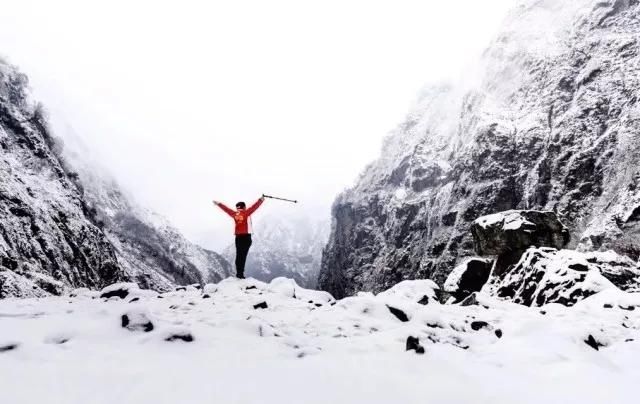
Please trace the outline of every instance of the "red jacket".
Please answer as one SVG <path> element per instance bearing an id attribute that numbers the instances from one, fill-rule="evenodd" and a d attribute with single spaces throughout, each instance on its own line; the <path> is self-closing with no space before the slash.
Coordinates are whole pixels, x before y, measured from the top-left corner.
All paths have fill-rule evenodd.
<path id="1" fill-rule="evenodd" d="M 249 228 L 248 219 L 260 206 L 265 199 L 261 198 L 248 208 L 243 210 L 234 211 L 234 210 L 221 203 L 218 203 L 218 206 L 230 216 L 234 219 L 235 223 L 235 235 L 249 234 Z"/>

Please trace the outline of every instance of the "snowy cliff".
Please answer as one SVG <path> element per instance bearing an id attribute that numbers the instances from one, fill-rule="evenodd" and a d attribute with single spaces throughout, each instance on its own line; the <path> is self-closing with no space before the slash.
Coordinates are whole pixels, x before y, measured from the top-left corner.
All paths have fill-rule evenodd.
<path id="1" fill-rule="evenodd" d="M 230 274 L 230 264 L 220 255 L 191 243 L 164 218 L 139 206 L 124 192 L 107 171 L 91 163 L 91 151 L 76 137 L 64 133 L 65 146 L 60 138 L 53 138 L 41 106 L 30 99 L 27 78 L 13 67 L 0 62 L 0 146 L 2 150 L 0 167 L 0 298 L 11 296 L 27 297 L 61 293 L 69 287 L 101 287 L 119 280 L 131 279 L 145 288 L 166 291 L 178 285 L 219 281 Z"/>
<path id="2" fill-rule="evenodd" d="M 0 60 L 0 298 L 8 296 L 42 296 L 51 293 L 60 293 L 65 285 L 77 287 L 81 286 L 100 287 L 126 277 L 118 263 L 114 249 L 99 227 L 95 214 L 89 207 L 84 199 L 82 186 L 61 158 L 60 147 L 48 131 L 41 107 L 32 101 L 27 90 L 27 78 Z"/>
<path id="3" fill-rule="evenodd" d="M 339 298 L 359 290 L 381 291 L 406 278 L 431 278 L 441 283 L 461 259 L 474 254 L 470 224 L 482 215 L 513 209 L 534 209 L 557 212 L 571 233 L 570 247 L 585 251 L 611 249 L 636 261 L 640 258 L 640 105 L 637 98 L 640 85 L 640 3 L 636 0 L 524 0 L 506 19 L 503 31 L 485 52 L 476 72 L 470 72 L 464 83 L 426 88 L 405 121 L 386 138 L 381 157 L 365 169 L 355 186 L 338 197 L 334 204 L 331 236 L 324 254 L 319 285 Z"/>

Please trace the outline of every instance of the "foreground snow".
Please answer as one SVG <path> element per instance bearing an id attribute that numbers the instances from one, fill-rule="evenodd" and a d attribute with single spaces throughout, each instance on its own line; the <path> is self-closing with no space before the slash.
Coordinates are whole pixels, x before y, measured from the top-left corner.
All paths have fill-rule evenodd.
<path id="1" fill-rule="evenodd" d="M 99 293 L 80 289 L 74 296 L 0 301 L 0 380 L 3 403 L 365 403 L 549 403 L 570 402 L 593 403 L 635 403 L 640 367 L 640 295 L 607 290 L 590 297 L 570 308 L 558 305 L 530 308 L 477 295 L 478 305 L 464 307 L 437 304 L 432 281 L 407 281 L 380 295 L 362 294 L 336 302 L 326 293 L 301 289 L 291 281 L 279 277 L 269 285 L 253 280 L 228 279 L 199 291 L 194 288 L 159 295 L 138 289 L 133 285 L 121 285 L 127 297 L 99 298 Z M 425 354 L 405 350 L 408 336 L 418 337 Z M 105 291 L 113 294 L 117 287 Z"/>

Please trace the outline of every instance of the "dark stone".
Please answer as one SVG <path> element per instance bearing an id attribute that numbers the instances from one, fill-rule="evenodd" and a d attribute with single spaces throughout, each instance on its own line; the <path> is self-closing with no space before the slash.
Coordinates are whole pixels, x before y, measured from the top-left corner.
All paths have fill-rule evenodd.
<path id="1" fill-rule="evenodd" d="M 417 354 L 422 354 L 426 353 L 424 348 L 420 343 L 419 338 L 414 337 L 410 335 L 407 339 L 406 344 L 406 351 L 414 350 Z"/>
<path id="2" fill-rule="evenodd" d="M 401 310 L 391 306 L 387 305 L 388 308 L 391 313 L 402 322 L 408 322 L 409 320 L 408 316 L 406 315 L 404 311 Z"/>
<path id="3" fill-rule="evenodd" d="M 575 263 L 568 265 L 569 268 L 574 270 L 577 271 L 584 272 L 588 271 L 589 268 L 585 265 L 580 263 Z"/>
<path id="4" fill-rule="evenodd" d="M 479 292 L 488 280 L 490 275 L 493 264 L 492 260 L 477 258 L 469 259 L 457 267 L 456 267 L 445 283 L 445 290 L 449 293 L 459 302 L 463 300 L 472 293 Z"/>
<path id="5" fill-rule="evenodd" d="M 495 330 L 495 334 L 498 338 L 502 338 L 503 334 L 502 330 L 498 329 Z"/>
<path id="6" fill-rule="evenodd" d="M 250 285 L 252 286 L 248 286 L 244 289 L 247 290 L 251 290 L 256 289 L 258 288 L 254 285 Z"/>
<path id="7" fill-rule="evenodd" d="M 484 321 L 473 321 L 471 324 L 471 328 L 476 331 L 477 331 L 483 328 L 488 328 L 489 326 L 490 325 L 486 322 Z"/>
<path id="8" fill-rule="evenodd" d="M 17 349 L 19 346 L 19 344 L 15 343 L 11 343 L 13 344 L 0 345 L 0 353 L 5 352 L 6 352 Z"/>
<path id="9" fill-rule="evenodd" d="M 587 339 L 588 340 L 584 340 L 585 343 L 597 351 L 598 351 L 600 347 L 604 347 L 605 345 L 599 342 L 591 335 L 589 335 Z"/>
<path id="10" fill-rule="evenodd" d="M 252 307 L 255 309 L 267 309 L 268 307 L 267 303 L 266 302 L 263 302 L 256 304 Z"/>
<path id="11" fill-rule="evenodd" d="M 186 287 L 182 286 L 181 287 L 177 287 L 176 286 L 175 291 L 186 291 Z"/>
<path id="12" fill-rule="evenodd" d="M 426 295 L 424 295 L 418 302 L 418 304 L 424 305 L 428 305 L 429 303 L 429 297 Z"/>
<path id="13" fill-rule="evenodd" d="M 208 294 L 205 294 L 201 297 L 204 299 L 208 299 L 212 297 Z"/>
<path id="14" fill-rule="evenodd" d="M 609 309 L 614 307 L 610 304 L 606 303 L 603 305 L 603 308 L 607 308 Z"/>
<path id="15" fill-rule="evenodd" d="M 479 305 L 479 303 L 477 300 L 477 294 L 475 293 L 473 293 L 467 297 L 461 302 L 460 301 L 460 306 L 466 306 Z"/>
<path id="16" fill-rule="evenodd" d="M 131 331 L 141 331 L 148 332 L 153 331 L 154 327 L 151 321 L 132 323 L 128 314 L 121 315 L 121 326 Z"/>
<path id="17" fill-rule="evenodd" d="M 101 298 L 105 298 L 106 299 L 113 297 L 118 297 L 122 299 L 126 298 L 129 294 L 129 290 L 122 288 L 124 289 L 119 289 L 107 292 L 104 293 L 100 295 Z"/>
<path id="18" fill-rule="evenodd" d="M 131 303 L 139 301 L 140 299 L 139 297 L 135 297 L 128 302 Z"/>
<path id="19" fill-rule="evenodd" d="M 629 305 L 631 306 L 625 306 L 627 307 L 619 305 L 618 306 L 619 308 L 623 310 L 632 311 L 636 310 L 635 309 L 635 306 Z"/>
<path id="20" fill-rule="evenodd" d="M 189 342 L 193 342 L 194 338 L 192 334 L 188 333 L 178 333 L 170 335 L 164 340 L 168 342 L 178 341 Z"/>

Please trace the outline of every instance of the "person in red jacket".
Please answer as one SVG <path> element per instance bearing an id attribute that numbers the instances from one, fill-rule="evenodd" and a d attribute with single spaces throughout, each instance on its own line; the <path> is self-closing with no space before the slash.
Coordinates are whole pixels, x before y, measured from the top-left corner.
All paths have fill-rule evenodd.
<path id="1" fill-rule="evenodd" d="M 230 216 L 234 219 L 235 225 L 235 235 L 236 257 L 235 262 L 237 278 L 244 279 L 244 270 L 247 256 L 252 243 L 251 234 L 249 230 L 249 218 L 261 205 L 264 201 L 264 196 L 258 199 L 254 204 L 247 208 L 245 202 L 240 202 L 236 203 L 236 211 L 217 201 L 212 202 L 219 207 Z"/>

